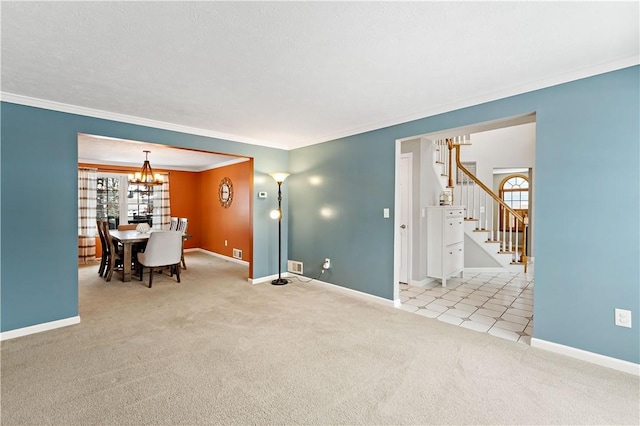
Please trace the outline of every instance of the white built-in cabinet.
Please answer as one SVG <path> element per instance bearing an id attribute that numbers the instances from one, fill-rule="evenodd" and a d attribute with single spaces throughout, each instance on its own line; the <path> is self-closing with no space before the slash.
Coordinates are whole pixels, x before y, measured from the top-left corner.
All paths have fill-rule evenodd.
<path id="1" fill-rule="evenodd" d="M 435 206 L 427 208 L 427 276 L 432 278 L 441 279 L 443 287 L 446 287 L 446 279 L 455 275 L 463 276 L 464 262 L 464 207 L 458 206 Z"/>

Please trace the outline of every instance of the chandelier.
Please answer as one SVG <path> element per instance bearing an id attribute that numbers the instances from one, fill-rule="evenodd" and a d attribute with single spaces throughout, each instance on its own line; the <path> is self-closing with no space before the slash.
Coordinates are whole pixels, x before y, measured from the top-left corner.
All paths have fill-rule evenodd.
<path id="1" fill-rule="evenodd" d="M 140 171 L 133 174 L 128 174 L 128 180 L 130 184 L 135 185 L 155 186 L 163 184 L 163 177 L 158 173 L 154 174 L 151 166 L 148 159 L 148 155 L 151 151 L 145 150 L 145 160 L 142 167 Z"/>

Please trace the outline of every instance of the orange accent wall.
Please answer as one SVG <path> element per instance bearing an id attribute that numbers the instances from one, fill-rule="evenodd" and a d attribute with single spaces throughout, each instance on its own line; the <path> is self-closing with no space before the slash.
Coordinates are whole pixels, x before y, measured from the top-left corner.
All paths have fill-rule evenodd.
<path id="1" fill-rule="evenodd" d="M 170 199 L 171 216 L 189 219 L 188 224 L 187 233 L 193 237 L 186 240 L 184 248 L 201 248 L 202 230 L 199 208 L 200 203 L 198 198 L 201 173 L 180 171 L 171 171 L 169 177 Z"/>
<path id="2" fill-rule="evenodd" d="M 232 257 L 234 247 L 243 251 L 243 260 L 251 262 L 253 255 L 252 222 L 253 159 L 245 162 L 211 170 L 200 173 L 200 191 L 199 195 L 200 205 L 200 220 L 202 235 L 200 241 L 200 247 L 206 250 Z M 221 206 L 218 193 L 221 180 L 227 176 L 231 181 L 233 188 L 232 204 L 227 209 Z M 249 276 L 253 277 L 252 264 L 250 264 Z"/>

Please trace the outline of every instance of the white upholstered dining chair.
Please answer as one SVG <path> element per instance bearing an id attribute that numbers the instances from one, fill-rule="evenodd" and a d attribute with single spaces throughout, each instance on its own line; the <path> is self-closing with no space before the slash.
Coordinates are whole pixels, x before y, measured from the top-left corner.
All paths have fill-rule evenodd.
<path id="1" fill-rule="evenodd" d="M 169 267 L 171 275 L 175 272 L 178 284 L 180 281 L 180 264 L 182 252 L 182 233 L 171 231 L 155 231 L 151 233 L 144 252 L 137 254 L 139 266 L 139 277 L 142 282 L 144 269 L 149 267 L 150 271 L 149 283 L 148 287 L 152 288 L 153 273 L 154 269 Z"/>

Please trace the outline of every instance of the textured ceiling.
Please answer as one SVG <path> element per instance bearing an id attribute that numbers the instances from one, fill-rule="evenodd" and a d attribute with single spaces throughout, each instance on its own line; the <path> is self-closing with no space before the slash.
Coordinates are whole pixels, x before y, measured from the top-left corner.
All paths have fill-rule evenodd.
<path id="1" fill-rule="evenodd" d="M 233 140 L 285 148 L 298 147 L 414 119 L 639 63 L 639 2 L 231 2 L 2 2 L 2 96 L 19 95 L 199 129 Z"/>
<path id="2" fill-rule="evenodd" d="M 241 162 L 249 160 L 248 158 L 232 156 L 186 149 L 173 148 L 165 145 L 118 139 L 86 134 L 78 134 L 78 162 L 104 165 L 141 167 L 145 159 L 145 150 L 150 151 L 148 158 L 153 169 L 162 169 L 192 171 L 198 172 Z"/>

